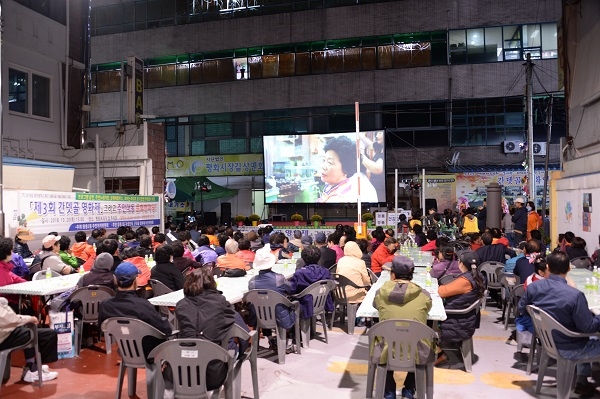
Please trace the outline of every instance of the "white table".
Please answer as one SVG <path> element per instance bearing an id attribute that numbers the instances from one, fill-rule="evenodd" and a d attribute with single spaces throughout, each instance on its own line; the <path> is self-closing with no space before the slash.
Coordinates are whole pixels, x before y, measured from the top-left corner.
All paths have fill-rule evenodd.
<path id="1" fill-rule="evenodd" d="M 572 268 L 568 274 L 575 284 L 577 289 L 584 293 L 590 309 L 594 314 L 600 314 L 600 290 L 586 290 L 585 287 L 586 279 L 589 278 L 592 282 L 593 274 L 591 270 L 585 269 L 576 269 Z M 598 282 L 600 285 L 600 278 L 598 278 Z"/>
<path id="2" fill-rule="evenodd" d="M 390 279 L 390 272 L 383 270 L 377 282 L 371 287 L 362 303 L 357 310 L 356 317 L 379 317 L 378 310 L 372 305 L 376 294 L 383 284 Z M 446 320 L 447 316 L 444 308 L 442 298 L 438 295 L 437 290 L 438 287 L 437 280 L 432 278 L 431 285 L 428 290 L 430 293 L 432 300 L 432 307 L 428 315 L 428 320 L 441 321 Z M 412 281 L 421 287 L 425 287 L 426 278 L 427 272 L 423 269 L 420 268 L 415 270 Z"/>
<path id="3" fill-rule="evenodd" d="M 217 289 L 222 292 L 226 299 L 232 304 L 242 301 L 244 294 L 248 292 L 248 283 L 251 278 L 259 273 L 251 268 L 244 277 L 221 277 L 217 279 Z M 172 307 L 176 305 L 184 296 L 183 290 L 178 290 L 170 293 L 149 299 L 150 303 L 156 306 L 163 306 Z M 283 274 L 286 278 L 290 278 L 295 273 L 295 262 L 292 261 L 287 264 L 277 264 L 271 269 L 278 273 Z"/>
<path id="4" fill-rule="evenodd" d="M 44 279 L 8 285 L 0 287 L 0 294 L 36 295 L 41 296 L 48 296 L 62 293 L 76 286 L 77 283 L 81 277 L 81 274 L 76 273 L 48 279 Z"/>

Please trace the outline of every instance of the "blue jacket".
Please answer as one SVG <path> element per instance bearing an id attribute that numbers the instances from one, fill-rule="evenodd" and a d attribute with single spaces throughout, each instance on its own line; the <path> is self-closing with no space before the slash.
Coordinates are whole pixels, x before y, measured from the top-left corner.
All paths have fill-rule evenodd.
<path id="1" fill-rule="evenodd" d="M 527 211 L 525 207 L 520 207 L 522 208 L 515 208 L 515 211 L 513 216 L 512 217 L 512 221 L 514 225 L 513 231 L 518 230 L 522 232 L 522 234 L 525 234 L 527 230 L 527 221 L 528 215 Z"/>
<path id="2" fill-rule="evenodd" d="M 290 279 L 289 283 L 292 293 L 298 294 L 312 284 L 318 281 L 332 279 L 329 270 L 317 264 L 310 264 L 298 269 Z M 313 317 L 313 299 L 311 294 L 299 299 L 301 314 L 301 318 L 305 319 Z M 325 308 L 326 311 L 333 311 L 333 300 L 331 294 L 327 298 Z"/>
<path id="3" fill-rule="evenodd" d="M 545 311 L 565 327 L 574 332 L 591 333 L 600 332 L 600 316 L 595 316 L 589 309 L 584 293 L 568 285 L 565 279 L 552 273 L 548 278 L 535 281 L 529 285 L 518 305 L 519 312 L 525 315 L 527 305 L 533 304 Z M 571 338 L 559 333 L 553 333 L 554 339 L 559 350 L 576 350 L 584 347 L 589 338 Z"/>
<path id="4" fill-rule="evenodd" d="M 272 290 L 286 296 L 292 293 L 291 289 L 284 275 L 276 273 L 270 269 L 268 270 L 261 270 L 258 275 L 252 277 L 248 283 L 248 289 L 250 290 L 261 289 Z M 294 310 L 282 305 L 276 305 L 276 320 L 278 325 L 286 329 L 291 328 L 295 323 L 295 314 Z"/>
<path id="5" fill-rule="evenodd" d="M 12 272 L 16 275 L 23 278 L 27 279 L 28 278 L 30 273 L 27 265 L 24 261 L 22 256 L 19 254 L 15 252 L 12 253 L 12 258 L 11 260 L 14 265 Z"/>

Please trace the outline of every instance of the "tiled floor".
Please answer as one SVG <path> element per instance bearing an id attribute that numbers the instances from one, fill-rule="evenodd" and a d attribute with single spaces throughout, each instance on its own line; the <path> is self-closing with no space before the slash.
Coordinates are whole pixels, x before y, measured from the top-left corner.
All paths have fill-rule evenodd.
<path id="1" fill-rule="evenodd" d="M 365 398 L 368 350 L 366 336 L 360 328 L 351 336 L 337 328 L 329 332 L 329 345 L 320 340 L 312 340 L 310 348 L 304 348 L 301 355 L 291 354 L 286 357 L 286 364 L 281 366 L 276 363 L 276 355 L 263 347 L 259 353 L 259 382 L 261 399 L 312 399 Z M 452 399 L 465 398 L 554 398 L 556 394 L 552 372 L 548 377 L 540 395 L 536 396 L 534 390 L 536 375 L 527 376 L 524 371 L 524 364 L 516 353 L 516 344 L 505 342 L 510 332 L 504 331 L 503 324 L 495 322 L 501 312 L 494 308 L 492 302 L 482 316 L 482 326 L 476 333 L 474 346 L 477 358 L 472 373 L 465 373 L 456 355 L 451 355 L 450 364 L 444 368 L 436 368 L 434 375 L 434 398 Z M 99 344 L 97 350 L 83 349 L 80 358 L 60 360 L 50 366 L 60 374 L 57 380 L 45 383 L 42 388 L 19 381 L 23 360 L 20 354 L 14 356 L 10 379 L 0 392 L 0 397 L 26 399 L 33 398 L 96 399 L 114 397 L 119 357 L 114 349 L 112 355 L 106 355 Z M 250 371 L 247 366 L 243 373 L 242 389 L 243 397 L 252 398 Z M 140 369 L 138 376 L 137 397 L 146 399 L 145 372 Z M 127 398 L 127 382 L 123 389 L 123 398 Z M 396 377 L 402 381 L 402 372 Z M 266 346 L 266 341 L 262 340 L 261 345 Z"/>

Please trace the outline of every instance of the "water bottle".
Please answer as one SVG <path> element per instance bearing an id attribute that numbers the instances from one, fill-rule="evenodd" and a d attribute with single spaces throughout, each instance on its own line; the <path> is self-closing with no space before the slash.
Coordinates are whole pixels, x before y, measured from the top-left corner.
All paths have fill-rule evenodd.
<path id="1" fill-rule="evenodd" d="M 596 278 L 600 277 L 598 274 L 598 268 L 599 267 L 595 266 L 593 268 L 593 277 L 597 277 Z"/>
<path id="2" fill-rule="evenodd" d="M 81 275 L 85 274 L 85 270 L 84 270 L 83 266 L 80 266 L 78 271 L 80 275 Z"/>
<path id="3" fill-rule="evenodd" d="M 92 245 L 94 250 L 95 253 L 97 251 L 97 247 L 95 241 Z"/>
<path id="4" fill-rule="evenodd" d="M 151 253 L 148 258 L 149 262 L 152 263 L 154 262 L 153 256 Z"/>
<path id="5" fill-rule="evenodd" d="M 598 279 L 596 277 L 592 277 L 592 287 L 591 287 L 593 291 L 598 291 Z"/>
<path id="6" fill-rule="evenodd" d="M 48 267 L 46 270 L 45 275 L 46 279 L 48 279 L 52 278 L 52 272 L 50 268 Z"/>
<path id="7" fill-rule="evenodd" d="M 428 273 L 427 272 L 425 284 L 427 288 L 430 288 L 432 285 L 432 279 L 430 274 Z"/>
<path id="8" fill-rule="evenodd" d="M 149 256 L 146 254 L 144 258 L 145 259 L 145 263 L 148 264 L 149 260 Z"/>
<path id="9" fill-rule="evenodd" d="M 592 284 L 590 280 L 590 278 L 586 278 L 585 285 L 585 287 L 584 287 L 586 295 L 592 294 L 591 293 L 593 287 Z"/>

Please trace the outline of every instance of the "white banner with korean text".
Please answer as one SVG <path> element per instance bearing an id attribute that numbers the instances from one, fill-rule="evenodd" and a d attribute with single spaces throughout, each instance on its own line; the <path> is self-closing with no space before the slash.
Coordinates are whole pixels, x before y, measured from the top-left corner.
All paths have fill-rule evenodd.
<path id="1" fill-rule="evenodd" d="M 148 196 L 113 194 L 102 194 L 22 190 L 5 198 L 5 206 L 7 222 L 12 226 L 26 227 L 36 234 L 46 234 L 50 231 L 64 232 L 81 230 L 88 231 L 101 228 L 110 229 L 115 229 L 120 226 L 130 226 L 135 227 L 144 226 L 149 227 L 160 224 L 160 207 L 163 205 L 159 196 Z M 7 208 L 7 201 L 12 197 L 14 204 Z"/>

